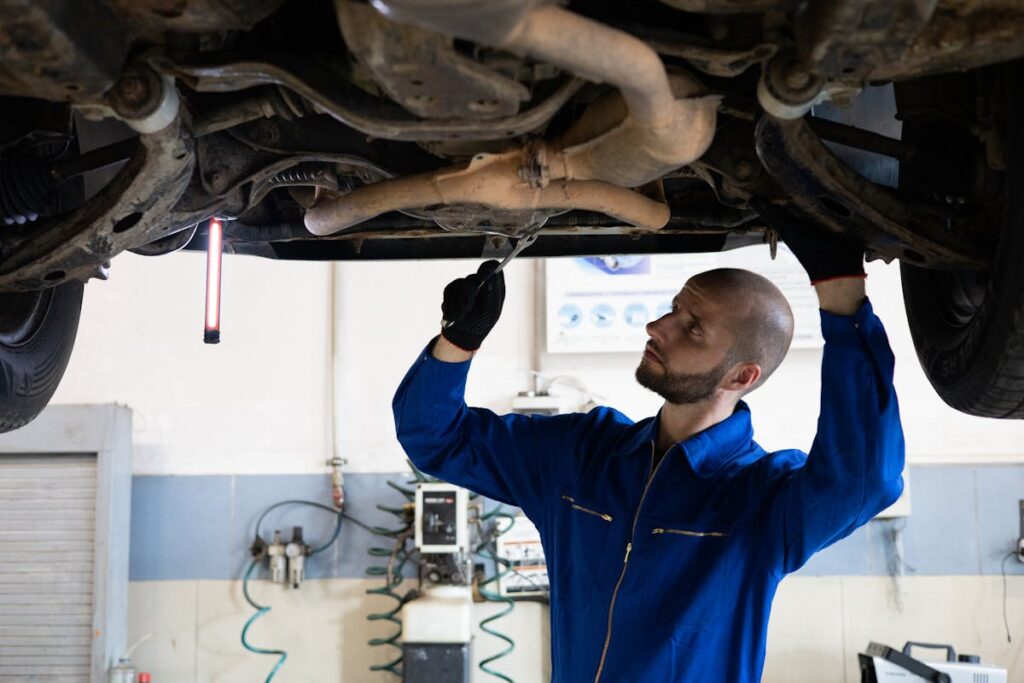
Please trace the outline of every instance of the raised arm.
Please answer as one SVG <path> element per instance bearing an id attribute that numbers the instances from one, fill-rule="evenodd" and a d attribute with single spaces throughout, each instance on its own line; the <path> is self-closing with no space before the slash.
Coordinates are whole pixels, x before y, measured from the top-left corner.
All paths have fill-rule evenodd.
<path id="1" fill-rule="evenodd" d="M 445 322 L 440 336 L 420 354 L 398 389 L 392 404 L 398 438 L 413 464 L 426 473 L 506 503 L 520 506 L 539 525 L 547 489 L 558 477 L 557 466 L 570 447 L 569 434 L 579 417 L 574 415 L 545 418 L 510 415 L 499 416 L 488 410 L 468 407 L 463 399 L 471 358 L 499 317 L 504 296 L 503 274 L 489 276 L 495 262 L 487 262 L 478 273 L 455 281 L 446 288 L 442 309 Z"/>
<path id="2" fill-rule="evenodd" d="M 816 435 L 805 464 L 780 477 L 766 513 L 769 529 L 766 537 L 776 550 L 778 570 L 789 573 L 801 567 L 814 552 L 846 536 L 894 502 L 901 495 L 905 447 L 893 381 L 894 359 L 883 327 L 866 298 L 861 248 L 832 233 L 800 227 L 780 231 L 809 274 L 818 294 L 825 345 L 822 364 L 820 411 Z"/>

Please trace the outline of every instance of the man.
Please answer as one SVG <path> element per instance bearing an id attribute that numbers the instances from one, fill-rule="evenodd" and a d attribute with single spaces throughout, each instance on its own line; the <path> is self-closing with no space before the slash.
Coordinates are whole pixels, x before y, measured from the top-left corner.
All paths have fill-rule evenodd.
<path id="1" fill-rule="evenodd" d="M 425 472 L 521 508 L 540 530 L 550 576 L 553 680 L 557 682 L 752 682 L 760 680 L 771 601 L 781 577 L 801 567 L 814 552 L 844 537 L 896 500 L 902 491 L 903 440 L 893 382 L 893 358 L 882 326 L 866 298 L 861 249 L 826 231 L 791 226 L 782 234 L 809 274 L 820 301 L 824 347 L 819 428 L 809 455 L 794 449 L 768 454 L 753 441 L 749 410 L 741 397 L 762 384 L 786 355 L 792 334 L 792 314 L 782 294 L 764 278 L 746 271 L 714 270 L 690 279 L 673 301 L 672 311 L 647 326 L 649 338 L 636 379 L 666 399 L 658 415 L 635 423 L 610 408 L 554 417 L 501 416 L 465 405 L 463 395 L 470 359 L 500 314 L 505 284 L 490 261 L 476 274 L 451 283 L 444 293 L 442 334 L 421 354 L 399 388 L 394 403 L 398 437 L 412 461 Z"/>

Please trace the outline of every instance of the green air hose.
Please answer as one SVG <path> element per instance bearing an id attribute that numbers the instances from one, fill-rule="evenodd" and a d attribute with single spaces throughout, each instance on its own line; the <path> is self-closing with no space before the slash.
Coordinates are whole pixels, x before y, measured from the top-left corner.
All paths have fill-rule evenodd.
<path id="1" fill-rule="evenodd" d="M 510 561 L 497 555 L 496 540 L 510 529 L 514 522 L 514 515 L 506 511 L 502 504 L 480 517 L 481 521 L 495 520 L 495 530 L 474 551 L 483 558 L 494 560 L 495 566 L 494 575 L 478 582 L 478 592 L 487 602 L 502 603 L 506 606 L 496 613 L 482 620 L 479 625 L 482 631 L 506 643 L 506 647 L 497 653 L 481 661 L 478 666 L 483 672 L 509 683 L 514 683 L 513 679 L 506 675 L 490 668 L 491 664 L 511 654 L 515 648 L 515 642 L 511 637 L 491 627 L 492 623 L 510 614 L 514 608 L 514 600 L 486 587 L 497 582 L 512 571 Z M 500 520 L 507 520 L 508 524 L 502 527 Z"/>
<path id="2" fill-rule="evenodd" d="M 242 629 L 240 638 L 243 646 L 246 650 L 256 654 L 273 655 L 279 655 L 279 660 L 265 679 L 265 683 L 270 683 L 282 667 L 287 658 L 287 652 L 282 650 L 259 648 L 250 645 L 247 638 L 248 630 L 257 619 L 270 611 L 270 607 L 257 604 L 249 595 L 248 584 L 254 570 L 262 563 L 264 556 L 262 552 L 253 559 L 244 575 L 242 587 L 244 597 L 248 604 L 257 610 L 246 622 Z M 260 529 L 263 522 L 269 512 L 280 507 L 290 505 L 304 505 L 324 510 L 336 515 L 337 519 L 332 536 L 324 543 L 310 550 L 308 555 L 313 556 L 329 548 L 339 537 L 342 527 L 343 519 L 349 517 L 344 512 L 318 502 L 302 500 L 286 500 L 273 505 L 266 509 L 260 516 L 257 521 L 255 533 L 256 542 L 254 548 L 259 547 L 263 542 L 260 536 Z"/>
<path id="3" fill-rule="evenodd" d="M 396 656 L 384 663 L 371 665 L 370 671 L 386 671 L 401 677 L 402 673 L 401 667 L 403 659 L 401 645 L 397 642 L 402 633 L 402 622 L 398 615 L 410 596 L 403 596 L 396 591 L 403 581 L 403 570 L 409 559 L 409 554 L 405 548 L 406 542 L 413 532 L 413 518 L 406 507 L 395 508 L 377 504 L 377 509 L 394 515 L 402 526 L 394 529 L 376 526 L 370 528 L 373 534 L 394 540 L 392 548 L 370 547 L 367 553 L 373 558 L 388 558 L 386 565 L 374 565 L 366 569 L 366 575 L 384 577 L 384 586 L 367 589 L 366 594 L 382 596 L 394 600 L 395 604 L 390 610 L 368 614 L 366 619 L 371 622 L 384 621 L 394 625 L 395 629 L 386 636 L 371 638 L 367 643 L 372 647 L 387 647 L 394 648 L 398 651 Z M 403 495 L 408 503 L 415 499 L 415 492 L 388 480 L 388 485 Z"/>
<path id="4" fill-rule="evenodd" d="M 270 683 L 287 659 L 287 653 L 283 650 L 267 649 L 255 647 L 249 644 L 247 640 L 247 633 L 251 625 L 260 617 L 270 611 L 270 607 L 257 604 L 251 597 L 248 590 L 248 583 L 253 571 L 261 563 L 262 558 L 258 557 L 251 562 L 243 578 L 243 594 L 246 600 L 256 611 L 246 622 L 241 632 L 241 643 L 245 649 L 255 654 L 272 655 L 279 655 L 279 660 L 266 678 L 264 683 Z"/>

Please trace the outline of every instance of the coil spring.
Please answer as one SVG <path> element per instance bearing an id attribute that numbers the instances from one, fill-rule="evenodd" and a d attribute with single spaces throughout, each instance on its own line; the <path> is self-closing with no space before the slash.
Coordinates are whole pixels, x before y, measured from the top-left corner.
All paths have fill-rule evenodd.
<path id="1" fill-rule="evenodd" d="M 281 172 L 270 178 L 270 184 L 275 185 L 286 185 L 311 184 L 330 178 L 330 170 L 324 166 L 319 164 L 301 164 L 290 169 Z"/>
<path id="2" fill-rule="evenodd" d="M 0 217 L 5 225 L 20 225 L 38 220 L 39 216 L 47 214 L 55 202 L 56 193 L 55 184 L 46 161 L 36 157 L 20 154 L 0 159 Z"/>
<path id="3" fill-rule="evenodd" d="M 409 515 L 405 507 L 396 508 L 378 504 L 377 509 L 394 515 L 403 525 L 395 529 L 373 526 L 372 531 L 379 536 L 394 539 L 394 544 L 391 548 L 375 547 L 368 548 L 368 555 L 377 558 L 388 558 L 391 567 L 376 565 L 368 567 L 366 571 L 368 576 L 384 577 L 384 586 L 367 590 L 366 594 L 386 597 L 395 601 L 392 609 L 367 615 L 367 620 L 371 622 L 385 621 L 396 626 L 395 630 L 383 637 L 371 638 L 367 643 L 372 647 L 390 647 L 398 650 L 398 655 L 381 664 L 370 665 L 371 672 L 386 671 L 398 676 L 402 675 L 401 667 L 403 660 L 402 650 L 398 640 L 402 633 L 402 621 L 397 615 L 411 596 L 398 594 L 395 589 L 399 587 L 403 580 L 403 570 L 409 559 L 409 555 L 405 548 L 405 543 L 412 532 L 413 519 Z M 407 502 L 414 502 L 415 492 L 389 480 L 388 485 L 403 495 Z"/>
<path id="4" fill-rule="evenodd" d="M 514 679 L 489 667 L 491 664 L 511 654 L 515 648 L 515 641 L 509 636 L 493 628 L 492 623 L 507 616 L 513 611 L 515 604 L 514 600 L 484 587 L 498 582 L 511 571 L 511 561 L 496 555 L 496 540 L 510 529 L 514 522 L 514 516 L 505 510 L 501 504 L 495 508 L 482 516 L 480 521 L 495 520 L 496 532 L 476 548 L 477 555 L 495 561 L 495 574 L 478 583 L 478 592 L 486 601 L 505 605 L 504 609 L 482 620 L 479 624 L 482 631 L 504 642 L 506 646 L 495 654 L 480 661 L 479 666 L 480 670 L 507 683 L 514 683 Z M 501 527 L 499 519 L 508 521 L 507 526 Z"/>

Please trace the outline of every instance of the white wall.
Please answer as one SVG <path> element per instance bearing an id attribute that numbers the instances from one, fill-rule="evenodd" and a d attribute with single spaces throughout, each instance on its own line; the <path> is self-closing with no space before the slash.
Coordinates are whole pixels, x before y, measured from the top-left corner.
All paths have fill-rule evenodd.
<path id="1" fill-rule="evenodd" d="M 184 253 L 152 259 L 126 254 L 115 259 L 111 281 L 89 284 L 76 351 L 54 402 L 123 402 L 136 410 L 136 473 L 190 473 L 321 472 L 331 449 L 329 414 L 330 384 L 331 265 L 319 263 L 294 263 L 228 256 L 225 262 L 222 344 L 202 345 L 204 256 Z M 404 457 L 395 439 L 390 404 L 394 389 L 420 349 L 438 330 L 443 285 L 476 267 L 477 261 L 345 263 L 338 267 L 341 392 L 339 398 L 341 449 L 353 471 L 399 471 Z M 904 315 L 897 268 L 879 263 L 870 266 L 869 293 L 889 332 L 897 358 L 897 384 L 911 462 L 1024 462 L 1024 421 L 1002 421 L 971 417 L 946 407 L 928 385 L 914 353 Z M 474 363 L 468 391 L 469 402 L 505 411 L 515 393 L 530 387 L 531 344 L 543 311 L 534 312 L 534 264 L 515 261 L 507 270 L 508 294 L 504 315 Z M 820 352 L 795 349 L 773 378 L 749 398 L 759 439 L 767 449 L 809 445 L 815 427 Z M 632 380 L 638 354 L 542 354 L 540 371 L 573 375 L 635 419 L 654 413 L 660 402 Z M 766 249 L 753 254 L 767 259 Z"/>
<path id="2" fill-rule="evenodd" d="M 53 400 L 59 403 L 120 402 L 135 410 L 135 472 L 149 474 L 198 474 L 240 472 L 320 472 L 329 452 L 329 264 L 293 263 L 226 257 L 223 279 L 222 342 L 218 345 L 203 345 L 205 256 L 193 252 L 150 258 L 125 253 L 114 260 L 109 282 L 91 282 L 86 288 L 79 335 L 68 370 Z"/>

